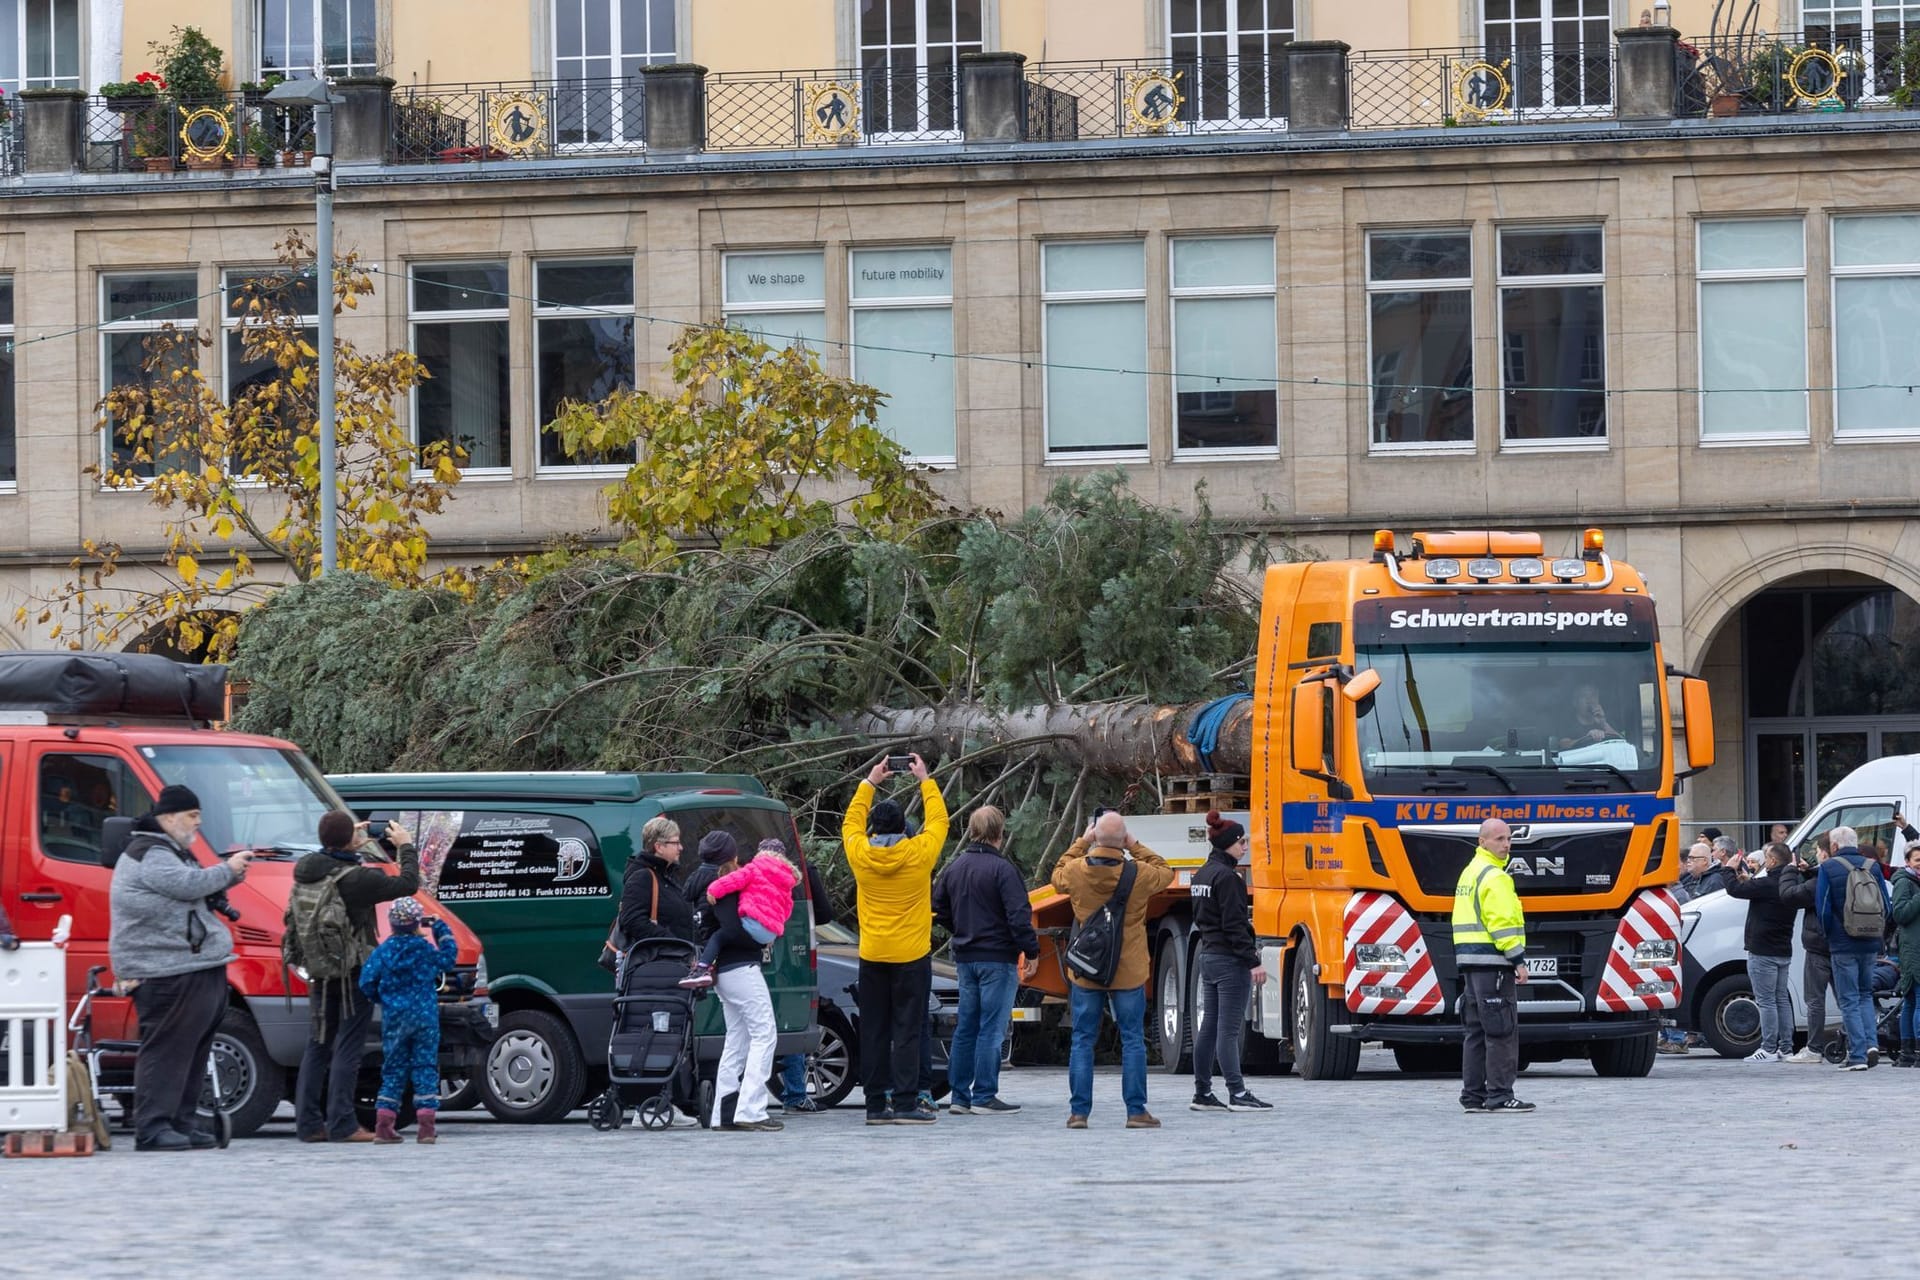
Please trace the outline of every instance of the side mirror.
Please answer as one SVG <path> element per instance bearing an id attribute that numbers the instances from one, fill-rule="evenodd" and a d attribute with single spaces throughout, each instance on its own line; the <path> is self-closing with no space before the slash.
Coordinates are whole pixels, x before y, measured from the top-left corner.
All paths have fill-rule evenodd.
<path id="1" fill-rule="evenodd" d="M 122 816 L 108 817 L 102 822 L 100 860 L 102 865 L 111 871 L 130 840 L 134 827 L 135 819 Z"/>
<path id="2" fill-rule="evenodd" d="M 1702 771 L 1711 766 L 1715 759 L 1715 748 L 1709 686 L 1705 680 L 1694 677 L 1685 677 L 1682 682 L 1682 697 L 1686 746 L 1688 758 L 1688 775 Z"/>
<path id="3" fill-rule="evenodd" d="M 1377 690 L 1381 682 L 1378 670 L 1368 669 L 1358 673 L 1343 686 L 1341 690 L 1343 696 L 1351 703 L 1356 704 Z"/>
<path id="4" fill-rule="evenodd" d="M 1326 693 L 1324 683 L 1311 679 L 1295 687 L 1292 698 L 1290 742 L 1292 766 L 1296 771 L 1318 775 L 1324 770 L 1325 745 L 1323 727 Z"/>

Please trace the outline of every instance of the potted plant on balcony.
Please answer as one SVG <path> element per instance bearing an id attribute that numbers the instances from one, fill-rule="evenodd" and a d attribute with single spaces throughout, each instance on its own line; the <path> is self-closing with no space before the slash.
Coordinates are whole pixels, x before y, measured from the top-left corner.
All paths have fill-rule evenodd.
<path id="1" fill-rule="evenodd" d="M 1790 74 L 1795 60 L 1807 47 L 1773 40 L 1757 47 L 1745 67 L 1747 78 L 1746 98 L 1761 111 L 1792 111 L 1798 102 L 1790 80 Z"/>
<path id="2" fill-rule="evenodd" d="M 1901 44 L 1892 61 L 1890 78 L 1899 80 L 1889 94 L 1889 99 L 1895 107 L 1905 110 L 1920 106 L 1920 32 L 1915 32 Z"/>
<path id="3" fill-rule="evenodd" d="M 167 84 L 162 77 L 152 72 L 141 72 L 130 81 L 105 83 L 100 86 L 100 94 L 110 109 L 124 113 L 137 113 L 153 105 L 160 96 L 166 92 Z"/>
<path id="4" fill-rule="evenodd" d="M 198 27 L 172 27 L 169 40 L 152 42 L 149 46 L 169 92 L 176 100 L 185 103 L 207 103 L 223 96 L 224 54 Z"/>

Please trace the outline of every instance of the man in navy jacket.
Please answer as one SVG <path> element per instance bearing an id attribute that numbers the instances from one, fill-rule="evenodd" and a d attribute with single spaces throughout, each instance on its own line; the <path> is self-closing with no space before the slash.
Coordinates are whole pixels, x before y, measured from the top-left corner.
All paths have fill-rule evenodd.
<path id="1" fill-rule="evenodd" d="M 1023 877 L 1000 850 L 1005 838 L 1005 818 L 997 808 L 983 805 L 970 815 L 965 848 L 935 883 L 932 897 L 935 919 L 949 931 L 959 985 L 958 1018 L 949 1055 L 950 1114 L 1011 1114 L 1021 1108 L 997 1098 L 1000 1059 L 1020 976 L 1036 971 L 1039 946 Z"/>
<path id="2" fill-rule="evenodd" d="M 1819 867 L 1815 884 L 1815 910 L 1831 950 L 1833 984 L 1841 1009 L 1849 1056 L 1842 1070 L 1863 1071 L 1878 1063 L 1878 1051 L 1872 992 L 1874 964 L 1884 946 L 1884 919 L 1888 907 L 1886 882 L 1878 864 L 1859 853 L 1857 832 L 1842 825 L 1829 832 L 1833 855 Z M 1849 873 L 1857 868 L 1869 869 L 1882 895 L 1882 929 L 1871 936 L 1857 937 L 1847 932 L 1843 924 Z"/>

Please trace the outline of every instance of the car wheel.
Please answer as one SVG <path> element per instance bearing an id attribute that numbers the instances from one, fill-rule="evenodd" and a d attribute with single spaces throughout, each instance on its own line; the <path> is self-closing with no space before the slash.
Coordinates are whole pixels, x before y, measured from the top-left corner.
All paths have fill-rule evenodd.
<path id="1" fill-rule="evenodd" d="M 228 1008 L 214 1037 L 211 1051 L 213 1079 L 203 1091 L 202 1103 L 229 1116 L 233 1136 L 248 1136 L 261 1127 L 275 1112 L 285 1089 L 282 1069 L 269 1058 L 261 1035 L 249 1016 L 240 1010 Z"/>
<path id="2" fill-rule="evenodd" d="M 502 1121 L 530 1124 L 548 1123 L 561 1119 L 578 1105 L 584 1089 L 586 1070 L 583 1056 L 569 1027 L 560 1018 L 541 1010 L 520 1010 L 503 1016 L 498 1036 L 489 1049 L 480 1077 L 481 1100 L 489 1112 Z"/>
<path id="3" fill-rule="evenodd" d="M 1745 1058 L 1759 1047 L 1761 1036 L 1760 1011 L 1752 993 L 1750 980 L 1744 971 L 1727 974 L 1708 987 L 1699 1006 L 1698 1024 L 1702 1035 L 1711 1047 L 1724 1058 Z"/>
<path id="4" fill-rule="evenodd" d="M 441 1081 L 439 1110 L 444 1111 L 469 1111 L 480 1105 L 479 1085 L 475 1078 L 442 1076 Z"/>
<path id="5" fill-rule="evenodd" d="M 819 1015 L 820 1038 L 817 1050 L 808 1057 L 808 1073 L 814 1103 L 824 1109 L 839 1106 L 852 1092 L 858 1076 L 857 1040 L 852 1026 L 838 1010 L 823 1008 Z"/>

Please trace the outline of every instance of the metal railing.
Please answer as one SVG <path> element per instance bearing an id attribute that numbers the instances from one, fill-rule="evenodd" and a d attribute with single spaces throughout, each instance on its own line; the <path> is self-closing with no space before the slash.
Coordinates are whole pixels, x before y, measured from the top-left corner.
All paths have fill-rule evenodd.
<path id="1" fill-rule="evenodd" d="M 581 79 L 430 86 L 397 90 L 392 100 L 393 156 L 400 163 L 445 163 L 590 154 L 637 154 L 644 151 L 644 77 L 636 76 L 618 79 Z"/>
<path id="2" fill-rule="evenodd" d="M 283 163 L 304 164 L 312 152 L 314 124 L 310 108 L 270 105 L 254 94 L 233 94 L 204 100 L 87 98 L 84 106 L 85 169 L 92 172 L 170 171 L 183 167 L 270 168 Z"/>
<path id="3" fill-rule="evenodd" d="M 1683 116 L 1765 114 L 1815 110 L 1840 111 L 1920 105 L 1920 83 L 1908 84 L 1907 67 L 1920 68 L 1920 28 L 1907 35 L 1894 25 L 1865 29 L 1855 26 L 1814 28 L 1795 33 L 1750 33 L 1730 37 L 1684 40 L 1677 50 L 1675 114 Z"/>
<path id="4" fill-rule="evenodd" d="M 1488 123 L 1517 123 L 1610 118 L 1614 115 L 1615 50 L 1610 46 L 1575 50 L 1479 48 L 1449 48 L 1359 53 L 1349 59 L 1350 122 L 1355 129 L 1439 127 Z"/>
<path id="5" fill-rule="evenodd" d="M 958 141 L 962 139 L 958 69 L 950 64 L 905 69 L 887 66 L 852 69 L 715 74 L 707 78 L 707 147 L 713 150 L 781 149 Z"/>
<path id="6" fill-rule="evenodd" d="M 1027 137 L 1036 142 L 1285 130 L 1288 111 L 1288 88 L 1285 59 L 1222 58 L 1040 63 L 1027 68 Z"/>

